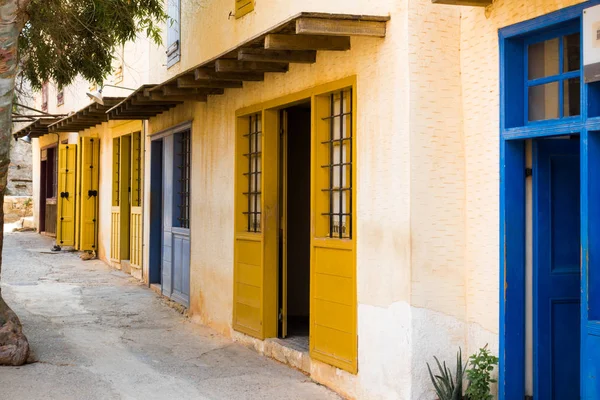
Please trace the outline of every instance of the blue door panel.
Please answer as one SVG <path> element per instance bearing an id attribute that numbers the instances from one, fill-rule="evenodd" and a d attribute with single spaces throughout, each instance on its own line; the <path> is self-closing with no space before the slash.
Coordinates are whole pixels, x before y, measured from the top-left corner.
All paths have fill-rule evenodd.
<path id="1" fill-rule="evenodd" d="M 190 251 L 189 230 L 181 228 L 172 228 L 177 231 L 173 235 L 173 292 L 177 297 L 179 302 L 183 303 L 185 305 L 189 305 L 189 285 L 190 257 Z"/>
<path id="2" fill-rule="evenodd" d="M 190 251 L 190 240 L 188 235 L 183 241 L 183 248 L 182 246 L 183 256 L 182 258 L 184 262 L 182 269 L 183 284 L 182 287 L 182 293 L 187 299 L 189 304 L 190 288 L 190 262 L 191 258 Z"/>
<path id="3" fill-rule="evenodd" d="M 580 193 L 580 171 L 579 140 L 563 139 L 536 140 L 534 151 L 533 187 L 534 203 L 534 266 L 533 270 L 534 332 L 534 398 L 548 400 L 578 399 L 580 395 Z"/>
<path id="4" fill-rule="evenodd" d="M 583 354 L 584 357 L 586 390 L 585 395 L 585 400 L 595 400 L 600 398 L 600 336 L 588 334 L 586 338 L 585 350 Z"/>
<path id="5" fill-rule="evenodd" d="M 174 165 L 176 165 L 174 146 L 174 138 L 173 135 L 163 138 L 163 182 L 164 182 L 162 199 L 163 203 L 163 230 L 162 234 L 163 246 L 162 293 L 177 302 L 189 307 L 190 263 L 190 239 L 189 229 L 173 226 L 173 210 L 178 203 L 174 201 L 174 183 L 176 171 Z"/>

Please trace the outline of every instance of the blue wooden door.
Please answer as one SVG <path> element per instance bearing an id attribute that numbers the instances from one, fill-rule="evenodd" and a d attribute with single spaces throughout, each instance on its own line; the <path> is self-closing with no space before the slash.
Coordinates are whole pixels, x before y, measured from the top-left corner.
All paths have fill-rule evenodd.
<path id="1" fill-rule="evenodd" d="M 179 134 L 167 136 L 163 140 L 163 194 L 162 199 L 163 209 L 162 264 L 161 288 L 164 295 L 185 306 L 189 306 L 190 282 L 190 242 L 189 219 L 187 225 L 182 225 L 180 216 L 181 204 L 181 161 L 182 154 Z"/>
<path id="2" fill-rule="evenodd" d="M 542 400 L 567 400 L 580 398 L 580 199 L 580 171 L 579 140 L 563 139 L 536 140 L 534 149 L 533 188 L 534 254 L 533 284 L 534 330 L 534 398 Z"/>

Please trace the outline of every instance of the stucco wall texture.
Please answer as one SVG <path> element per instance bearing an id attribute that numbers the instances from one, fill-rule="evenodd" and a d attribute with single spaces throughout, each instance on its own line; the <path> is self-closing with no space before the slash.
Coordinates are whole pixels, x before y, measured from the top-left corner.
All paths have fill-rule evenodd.
<path id="1" fill-rule="evenodd" d="M 291 65 L 287 74 L 266 74 L 265 81 L 244 83 L 244 89 L 227 89 L 223 96 L 211 96 L 207 103 L 185 103 L 144 123 L 148 136 L 183 122 L 192 121 L 191 295 L 190 312 L 193 318 L 260 350 L 265 345 L 232 331 L 234 206 L 234 152 L 235 110 L 353 75 L 357 76 L 357 184 L 356 193 L 359 372 L 356 376 L 317 362 L 311 363 L 311 377 L 350 397 L 364 399 L 429 399 L 433 397 L 425 363 L 435 355 L 451 361 L 460 345 L 465 356 L 488 343 L 493 351 L 498 352 L 499 208 L 499 86 L 498 29 L 578 3 L 577 0 L 496 0 L 489 8 L 433 5 L 430 0 L 350 0 L 308 1 L 261 0 L 253 12 L 238 20 L 227 17 L 235 2 L 198 0 L 182 2 L 181 61 L 169 69 L 154 67 L 166 64 L 164 48 L 149 48 L 148 83 L 162 81 L 223 52 L 301 11 L 390 15 L 386 38 L 353 38 L 351 52 L 319 52 L 316 65 Z M 102 141 L 101 192 L 110 192 L 111 140 Z M 106 259 L 110 243 L 110 219 L 103 214 L 111 207 L 101 204 L 100 258 Z M 34 142 L 34 170 L 39 168 L 39 149 L 52 135 Z M 145 168 L 144 210 L 149 210 L 149 168 Z M 148 276 L 148 245 L 144 247 L 144 277 Z M 106 123 L 100 137 L 112 136 Z M 144 226 L 149 227 L 149 212 L 144 212 Z M 144 164 L 149 165 L 150 152 L 146 151 Z M 148 229 L 144 229 L 144 243 L 148 243 Z M 101 202 L 110 202 L 110 196 L 101 196 Z"/>

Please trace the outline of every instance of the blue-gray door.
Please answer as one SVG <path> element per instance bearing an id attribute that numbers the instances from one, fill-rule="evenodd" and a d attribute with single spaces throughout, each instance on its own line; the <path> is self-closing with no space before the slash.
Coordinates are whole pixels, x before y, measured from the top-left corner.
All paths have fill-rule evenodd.
<path id="1" fill-rule="evenodd" d="M 547 139 L 535 141 L 533 174 L 534 218 L 534 266 L 533 270 L 534 332 L 534 398 L 542 400 L 567 400 L 580 398 L 580 172 L 579 139 Z"/>
<path id="2" fill-rule="evenodd" d="M 163 139 L 163 227 L 162 274 L 162 294 L 189 308 L 190 278 L 190 240 L 189 217 L 190 182 L 190 137 L 189 130 L 168 136 Z"/>

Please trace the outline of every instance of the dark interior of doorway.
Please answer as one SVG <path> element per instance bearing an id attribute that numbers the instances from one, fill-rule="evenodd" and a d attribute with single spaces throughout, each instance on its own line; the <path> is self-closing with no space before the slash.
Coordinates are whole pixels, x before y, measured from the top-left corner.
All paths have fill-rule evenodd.
<path id="1" fill-rule="evenodd" d="M 150 167 L 151 171 L 150 188 L 150 238 L 149 261 L 149 284 L 161 285 L 162 270 L 162 242 L 163 222 L 162 218 L 163 214 L 163 141 L 159 139 L 151 142 L 151 160 Z"/>
<path id="2" fill-rule="evenodd" d="M 282 148 L 283 158 L 288 162 L 282 163 L 282 172 L 281 176 L 285 178 L 286 185 L 281 185 L 282 190 L 288 192 L 280 198 L 286 199 L 287 219 L 285 224 L 286 250 L 279 253 L 285 255 L 287 263 L 287 298 L 283 298 L 282 281 L 284 274 L 280 274 L 280 303 L 285 302 L 287 310 L 287 329 L 286 342 L 300 350 L 308 350 L 309 342 L 310 279 L 310 205 L 311 171 L 310 165 L 311 153 L 311 106 L 309 102 L 288 108 L 284 111 L 288 116 L 282 120 L 288 124 L 282 128 L 287 137 L 287 145 Z M 280 259 L 280 272 L 283 268 L 283 259 Z"/>

